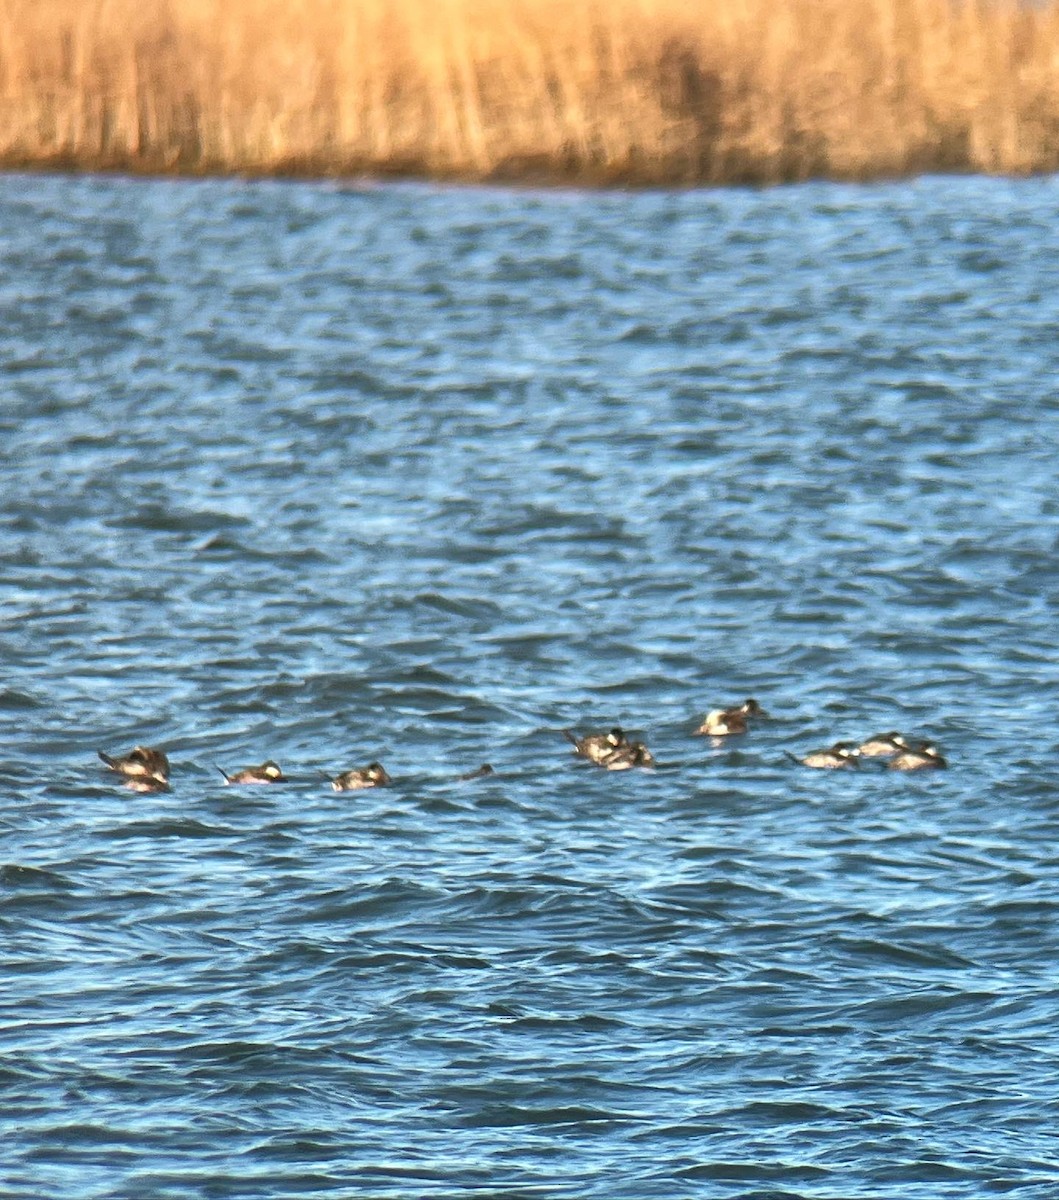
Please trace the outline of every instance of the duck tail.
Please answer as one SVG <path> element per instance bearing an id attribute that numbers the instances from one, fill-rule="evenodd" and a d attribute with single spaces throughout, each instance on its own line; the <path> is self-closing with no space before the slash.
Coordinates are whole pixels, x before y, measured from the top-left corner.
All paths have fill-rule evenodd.
<path id="1" fill-rule="evenodd" d="M 217 769 L 223 777 L 227 783 L 231 783 L 231 778 L 223 769 L 218 766 Z"/>
<path id="2" fill-rule="evenodd" d="M 576 747 L 578 746 L 578 740 L 574 734 L 570 729 L 564 729 L 562 732 L 565 738 Z"/>
<path id="3" fill-rule="evenodd" d="M 798 765 L 803 765 L 801 759 L 790 751 L 785 750 L 784 753 L 789 760 Z"/>
<path id="4" fill-rule="evenodd" d="M 112 769 L 115 769 L 115 759 L 102 751 L 97 751 L 99 759 L 106 765 Z"/>

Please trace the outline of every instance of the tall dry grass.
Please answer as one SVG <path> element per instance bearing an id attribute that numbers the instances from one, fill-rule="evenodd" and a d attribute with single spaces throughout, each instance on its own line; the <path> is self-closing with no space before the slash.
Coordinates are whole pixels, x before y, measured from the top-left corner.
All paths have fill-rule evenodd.
<path id="1" fill-rule="evenodd" d="M 630 0 L 0 0 L 0 166 L 52 165 L 144 171 L 423 175 L 468 179 L 539 178 L 629 183 L 788 180 L 816 176 L 856 179 L 934 170 L 1025 173 L 1059 168 L 1059 0 Z"/>

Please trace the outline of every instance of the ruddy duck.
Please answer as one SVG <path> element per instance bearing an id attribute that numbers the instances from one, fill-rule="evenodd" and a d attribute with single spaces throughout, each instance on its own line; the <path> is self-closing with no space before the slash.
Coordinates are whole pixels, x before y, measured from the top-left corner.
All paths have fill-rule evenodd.
<path id="1" fill-rule="evenodd" d="M 637 767 L 649 768 L 655 766 L 655 759 L 644 743 L 640 742 L 632 742 L 620 747 L 614 748 L 610 754 L 594 761 L 601 767 L 608 770 L 625 770 Z"/>
<path id="2" fill-rule="evenodd" d="M 864 742 L 858 747 L 858 754 L 864 757 L 876 757 L 893 756 L 908 748 L 910 743 L 896 730 L 891 732 L 875 735 Z"/>
<path id="3" fill-rule="evenodd" d="M 280 766 L 272 760 L 268 760 L 259 766 L 246 768 L 239 771 L 232 775 L 227 774 L 222 768 L 218 769 L 228 784 L 268 784 L 285 781 Z"/>
<path id="4" fill-rule="evenodd" d="M 888 765 L 889 769 L 906 771 L 913 770 L 946 768 L 948 764 L 935 745 L 928 743 L 923 743 L 917 748 L 908 747 L 891 760 Z"/>
<path id="5" fill-rule="evenodd" d="M 699 727 L 693 732 L 697 735 L 724 736 L 748 732 L 748 717 L 767 717 L 768 715 L 755 699 L 747 699 L 743 704 L 727 709 L 716 709 L 709 712 Z"/>
<path id="6" fill-rule="evenodd" d="M 392 780 L 380 763 L 374 762 L 363 768 L 353 769 L 338 776 L 332 780 L 332 788 L 336 791 L 355 790 L 391 784 Z"/>
<path id="7" fill-rule="evenodd" d="M 848 767 L 857 765 L 858 749 L 845 742 L 836 742 L 829 748 L 812 752 L 804 757 L 800 758 L 788 752 L 788 756 L 794 761 L 808 767 L 824 769 L 832 769 Z"/>
<path id="8" fill-rule="evenodd" d="M 473 771 L 458 776 L 458 782 L 472 781 L 491 776 L 495 774 L 494 768 L 489 763 L 484 763 L 480 767 Z"/>
<path id="9" fill-rule="evenodd" d="M 99 757 L 110 769 L 130 778 L 150 778 L 162 783 L 168 783 L 170 769 L 168 759 L 164 752 L 156 749 L 137 745 L 128 755 L 115 758 L 101 751 L 97 752 Z"/>
<path id="10" fill-rule="evenodd" d="M 625 734 L 620 727 L 615 727 L 605 734 L 589 734 L 579 740 L 570 729 L 563 730 L 564 736 L 575 746 L 575 753 L 597 764 L 604 758 L 612 754 L 617 750 L 628 747 L 629 743 Z"/>

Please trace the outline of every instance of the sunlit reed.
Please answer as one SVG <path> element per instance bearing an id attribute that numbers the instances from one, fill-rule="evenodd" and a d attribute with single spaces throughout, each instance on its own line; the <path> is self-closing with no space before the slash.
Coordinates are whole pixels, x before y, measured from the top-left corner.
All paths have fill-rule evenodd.
<path id="1" fill-rule="evenodd" d="M 821 177 L 860 179 L 927 171 L 1036 172 L 1059 168 L 1059 0 L 1034 4 L 1002 0 L 438 0 L 0 0 L 0 166 L 50 165 L 139 171 L 410 175 L 466 179 L 561 180 L 603 183 L 762 182 Z"/>

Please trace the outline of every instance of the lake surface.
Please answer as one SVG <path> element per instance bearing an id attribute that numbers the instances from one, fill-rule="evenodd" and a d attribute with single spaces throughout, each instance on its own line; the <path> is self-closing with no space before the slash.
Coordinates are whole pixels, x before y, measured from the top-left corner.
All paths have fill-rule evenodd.
<path id="1" fill-rule="evenodd" d="M 0 179 L 1 679 L 0 1193 L 6 1198 L 563 1197 L 848 1200 L 1056 1194 L 1059 947 L 1056 640 L 1059 585 L 1059 183 L 932 179 L 888 185 L 632 194 L 10 176 Z M 892 729 L 939 743 L 952 765 L 942 772 L 808 771 L 786 756 Z M 576 759 L 561 733 L 618 724 L 650 744 L 660 768 L 611 773 Z M 134 794 L 95 757 L 162 745 L 173 762 L 171 793 Z M 706 709 L 754 696 L 772 717 L 726 743 L 690 736 Z M 268 788 L 228 788 L 219 773 L 273 757 L 290 780 Z M 338 795 L 328 778 L 379 759 L 394 786 Z M 486 760 L 495 777 L 455 782 Z"/>

